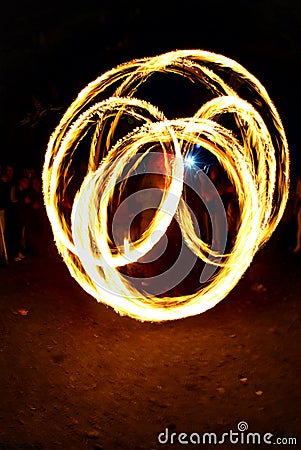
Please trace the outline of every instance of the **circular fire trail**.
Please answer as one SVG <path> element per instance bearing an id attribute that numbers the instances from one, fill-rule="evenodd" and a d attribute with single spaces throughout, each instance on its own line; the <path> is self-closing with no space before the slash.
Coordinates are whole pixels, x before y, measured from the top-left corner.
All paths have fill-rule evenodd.
<path id="1" fill-rule="evenodd" d="M 237 283 L 250 265 L 255 254 L 270 237 L 280 221 L 286 205 L 289 187 L 289 153 L 286 137 L 278 112 L 261 83 L 240 64 L 224 56 L 201 50 L 179 50 L 153 57 L 132 60 L 108 71 L 86 86 L 67 110 L 49 140 L 43 168 L 43 190 L 46 209 L 58 250 L 72 275 L 87 293 L 99 301 L 114 308 L 119 313 L 144 321 L 160 321 L 173 320 L 202 313 L 224 299 Z M 152 82 L 157 86 L 157 76 L 173 80 L 180 79 L 200 92 L 191 106 L 193 112 L 187 117 L 172 117 L 151 102 Z M 204 170 L 195 170 L 195 164 L 203 150 L 213 156 L 234 190 L 239 212 L 234 240 L 229 247 L 227 239 L 228 225 L 224 202 L 217 187 Z M 210 218 L 210 239 L 205 239 L 198 205 L 194 211 L 190 200 L 192 195 L 205 210 L 205 216 Z M 165 254 L 170 239 L 177 250 L 177 257 L 167 268 Z M 165 266 L 159 274 L 154 269 L 159 261 Z M 180 88 L 173 97 L 180 97 Z M 194 105 L 202 97 L 203 103 Z M 173 234 L 181 233 L 176 239 Z"/>

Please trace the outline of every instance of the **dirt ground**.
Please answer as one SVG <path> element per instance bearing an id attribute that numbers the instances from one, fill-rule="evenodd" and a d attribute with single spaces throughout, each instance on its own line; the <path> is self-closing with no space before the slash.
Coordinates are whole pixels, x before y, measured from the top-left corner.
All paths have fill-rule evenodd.
<path id="1" fill-rule="evenodd" d="M 245 422 L 245 432 L 240 424 L 239 443 L 233 444 L 227 434 L 220 448 L 249 448 L 260 445 L 242 443 L 243 434 L 246 442 L 247 433 L 258 433 L 264 448 L 263 435 L 271 432 L 270 442 L 282 442 L 279 448 L 299 447 L 301 440 L 300 380 L 301 376 L 300 346 L 301 342 L 300 316 L 301 306 L 301 256 L 294 255 L 280 244 L 276 234 L 256 257 L 244 277 L 232 292 L 214 308 L 198 316 L 160 324 L 144 323 L 117 314 L 85 293 L 71 277 L 64 263 L 56 256 L 32 257 L 0 269 L 1 342 L 0 347 L 1 368 L 0 377 L 1 396 L 0 413 L 0 449 L 79 450 L 83 449 L 124 450 L 174 448 L 211 448 L 213 444 L 179 443 L 179 433 L 196 433 L 202 437 L 204 432 L 215 433 L 219 442 L 223 433 L 237 433 L 239 422 Z M 289 445 L 289 438 L 297 438 L 299 445 Z"/>

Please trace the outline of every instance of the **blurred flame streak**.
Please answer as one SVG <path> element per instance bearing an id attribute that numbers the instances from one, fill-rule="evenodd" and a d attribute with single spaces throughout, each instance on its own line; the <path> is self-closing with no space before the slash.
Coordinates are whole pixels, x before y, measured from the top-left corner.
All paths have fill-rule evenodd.
<path id="1" fill-rule="evenodd" d="M 199 50 L 180 50 L 123 64 L 105 73 L 85 87 L 68 109 L 49 140 L 43 170 L 43 188 L 45 204 L 57 247 L 72 275 L 85 290 L 99 301 L 111 306 L 118 312 L 143 321 L 160 321 L 177 319 L 201 313 L 214 306 L 226 296 L 237 283 L 248 267 L 259 248 L 268 240 L 282 217 L 288 196 L 289 184 L 289 154 L 285 133 L 277 111 L 261 83 L 238 63 L 221 55 Z M 176 213 L 186 243 L 197 256 L 214 265 L 216 255 L 196 236 L 189 211 L 181 196 L 183 189 L 183 159 L 190 144 L 202 145 L 215 155 L 235 186 L 239 202 L 241 223 L 232 252 L 216 262 L 221 268 L 208 284 L 193 295 L 159 298 L 136 290 L 119 272 L 117 268 L 146 254 L 156 242 L 153 233 L 158 228 L 164 233 Z M 125 237 L 124 244 L 113 253 L 109 246 L 107 207 L 113 196 L 115 185 L 122 176 L 125 165 L 141 152 L 148 153 L 143 148 L 150 143 L 159 143 L 165 156 L 172 147 L 173 159 L 170 175 L 166 179 L 160 205 L 149 227 L 137 241 L 132 243 L 129 235 Z M 203 105 L 192 118 L 167 120 L 162 112 L 149 103 L 133 97 L 139 86 L 155 72 L 176 73 L 195 82 L 206 84 L 217 96 Z M 72 226 L 68 226 L 60 207 L 74 151 L 93 123 L 95 128 L 91 144 L 88 171 L 72 206 Z M 111 142 L 119 119 L 125 113 L 145 123 L 112 146 Z M 243 81 L 254 94 L 254 103 L 241 99 L 229 84 L 213 70 L 227 71 Z M 241 135 L 237 137 L 229 130 L 214 121 L 215 116 L 226 113 L 233 114 Z M 112 119 L 107 134 L 99 165 L 99 139 L 109 118 Z M 112 96 L 91 106 L 89 105 L 97 95 L 104 95 L 119 82 Z M 257 105 L 263 106 L 269 122 L 269 128 L 258 111 Z M 165 159 L 166 174 L 170 168 L 167 157 Z"/>

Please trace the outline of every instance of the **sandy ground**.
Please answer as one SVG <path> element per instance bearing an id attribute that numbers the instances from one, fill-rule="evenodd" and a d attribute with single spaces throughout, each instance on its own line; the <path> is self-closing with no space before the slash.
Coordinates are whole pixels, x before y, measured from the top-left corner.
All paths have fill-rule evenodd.
<path id="1" fill-rule="evenodd" d="M 202 437 L 205 432 L 215 433 L 219 442 L 223 433 L 238 432 L 238 423 L 245 421 L 249 429 L 231 437 L 240 441 L 232 444 L 228 434 L 220 448 L 250 448 L 255 446 L 241 443 L 248 433 L 258 433 L 263 448 L 263 435 L 271 432 L 270 442 L 289 442 L 289 438 L 297 438 L 301 443 L 300 368 L 301 256 L 295 256 L 280 247 L 277 238 L 273 239 L 256 256 L 248 272 L 232 292 L 214 308 L 198 316 L 160 324 L 142 323 L 128 317 L 122 317 L 84 292 L 71 277 L 63 262 L 57 257 L 32 257 L 0 269 L 1 344 L 0 349 L 1 370 L 0 375 L 1 400 L 0 413 L 0 449 L 79 450 L 83 449 L 124 450 L 174 448 L 212 448 L 214 444 L 179 444 L 179 433 L 186 432 L 180 439 L 185 440 L 195 433 Z M 286 445 L 285 448 L 298 448 L 298 445 Z"/>

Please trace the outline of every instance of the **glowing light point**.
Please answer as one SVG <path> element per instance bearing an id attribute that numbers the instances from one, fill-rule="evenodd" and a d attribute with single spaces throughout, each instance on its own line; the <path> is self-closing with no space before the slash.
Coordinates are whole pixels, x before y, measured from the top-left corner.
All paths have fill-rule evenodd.
<path id="1" fill-rule="evenodd" d="M 195 166 L 195 160 L 194 156 L 190 155 L 186 156 L 188 157 L 185 157 L 184 163 L 187 168 L 191 168 Z"/>

